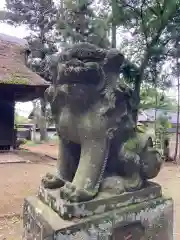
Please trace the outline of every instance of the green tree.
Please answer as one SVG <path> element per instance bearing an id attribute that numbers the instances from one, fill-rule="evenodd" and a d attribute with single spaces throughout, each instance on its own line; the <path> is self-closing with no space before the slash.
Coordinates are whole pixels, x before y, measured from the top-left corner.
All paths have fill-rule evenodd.
<path id="1" fill-rule="evenodd" d="M 133 79 L 134 85 L 134 89 L 139 97 L 140 102 L 140 96 L 141 84 L 144 82 L 154 83 L 156 80 L 157 75 L 161 73 L 163 63 L 167 58 L 167 53 L 170 42 L 172 38 L 172 33 L 169 28 L 174 20 L 179 14 L 180 0 L 174 0 L 170 1 L 166 0 L 160 0 L 158 1 L 154 0 L 150 1 L 146 0 L 122 0 L 117 2 L 116 7 L 116 12 L 118 12 L 113 19 L 115 26 L 121 28 L 121 33 L 124 33 L 124 37 L 128 32 L 128 37 L 124 38 L 121 44 L 121 48 L 125 55 L 129 54 L 129 59 L 137 65 L 138 71 L 135 71 Z M 134 117 L 137 120 L 137 111 Z M 112 4 L 112 1 L 107 4 Z M 113 14 L 113 11 L 110 13 Z"/>
<path id="2" fill-rule="evenodd" d="M 15 115 L 15 125 L 20 124 L 25 124 L 29 122 L 28 118 L 20 115 L 16 112 Z"/>
<path id="3" fill-rule="evenodd" d="M 176 49 L 176 55 L 175 68 L 174 75 L 176 76 L 177 82 L 178 99 L 177 108 L 177 114 L 176 131 L 176 141 L 175 146 L 174 161 L 177 161 L 178 148 L 179 142 L 179 128 L 180 112 L 180 49 L 179 51 L 180 47 L 180 36 L 178 37 L 177 37 L 175 45 Z"/>
<path id="4" fill-rule="evenodd" d="M 166 93 L 159 89 L 155 88 L 154 88 L 151 86 L 146 85 L 141 88 L 140 99 L 141 99 L 139 108 L 143 110 L 152 108 L 156 109 L 173 110 L 175 111 L 177 108 L 177 104 L 176 99 L 173 100 L 166 95 Z"/>
<path id="5" fill-rule="evenodd" d="M 156 128 L 155 130 L 156 138 L 156 145 L 160 147 L 158 148 L 164 151 L 163 152 L 167 150 L 165 144 L 164 144 L 166 139 L 168 139 L 167 137 L 168 133 L 168 129 L 172 127 L 170 121 L 170 119 L 169 119 L 167 114 L 165 113 L 166 114 L 161 114 L 156 120 L 155 124 Z"/>
<path id="6" fill-rule="evenodd" d="M 44 39 L 46 34 L 51 30 L 52 30 L 54 25 L 56 21 L 56 18 L 57 10 L 53 1 L 54 0 L 30 0 L 32 1 L 26 0 L 6 0 L 6 7 L 8 11 L 7 13 L 8 19 L 8 23 L 15 24 L 19 25 L 24 24 L 29 27 L 29 29 L 36 33 L 40 38 L 41 36 L 42 42 Z"/>
<path id="7" fill-rule="evenodd" d="M 156 145 L 158 145 L 162 150 L 162 145 L 164 144 L 165 136 L 166 138 L 167 129 L 170 128 L 170 123 L 167 115 L 158 116 L 157 114 L 158 110 L 165 110 L 165 114 L 167 109 L 167 111 L 169 111 L 174 110 L 175 112 L 177 108 L 177 104 L 176 99 L 173 100 L 166 95 L 166 93 L 159 89 L 147 86 L 144 86 L 141 90 L 141 94 L 140 109 L 154 109 L 154 129 L 156 141 Z"/>
<path id="8" fill-rule="evenodd" d="M 105 18 L 101 15 L 96 14 L 96 10 L 93 7 L 93 1 L 85 0 L 65 0 L 63 3 L 63 7 L 61 4 L 59 11 L 60 15 L 57 24 L 57 34 L 60 38 L 60 41 L 64 40 L 67 43 L 88 42 L 92 43 L 100 47 L 106 48 L 109 44 L 107 36 L 107 22 Z"/>

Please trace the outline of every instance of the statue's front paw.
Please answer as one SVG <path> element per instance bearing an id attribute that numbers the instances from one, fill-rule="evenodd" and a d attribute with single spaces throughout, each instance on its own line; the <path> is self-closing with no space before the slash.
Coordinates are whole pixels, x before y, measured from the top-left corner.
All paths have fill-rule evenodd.
<path id="1" fill-rule="evenodd" d="M 141 189 L 143 185 L 144 182 L 141 177 L 138 173 L 134 173 L 133 175 L 132 173 L 132 176 L 128 178 L 124 178 L 124 185 L 127 192 L 135 191 Z"/>
<path id="2" fill-rule="evenodd" d="M 60 178 L 52 174 L 48 173 L 47 175 L 46 173 L 46 176 L 42 178 L 42 184 L 44 188 L 54 189 L 63 187 L 65 183 L 64 180 L 63 180 Z"/>
<path id="3" fill-rule="evenodd" d="M 87 201 L 92 199 L 96 196 L 97 192 L 91 192 L 84 189 L 79 189 L 74 185 L 71 183 L 66 183 L 60 190 L 60 197 L 65 200 L 72 202 L 80 202 Z"/>

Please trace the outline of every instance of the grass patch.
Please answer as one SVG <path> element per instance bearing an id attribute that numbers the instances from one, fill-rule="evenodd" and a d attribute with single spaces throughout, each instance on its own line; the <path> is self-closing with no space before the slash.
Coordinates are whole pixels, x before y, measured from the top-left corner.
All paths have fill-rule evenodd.
<path id="1" fill-rule="evenodd" d="M 38 142 L 32 141 L 27 141 L 25 144 L 25 145 L 30 146 L 36 146 L 41 144 L 45 142 L 37 141 Z"/>

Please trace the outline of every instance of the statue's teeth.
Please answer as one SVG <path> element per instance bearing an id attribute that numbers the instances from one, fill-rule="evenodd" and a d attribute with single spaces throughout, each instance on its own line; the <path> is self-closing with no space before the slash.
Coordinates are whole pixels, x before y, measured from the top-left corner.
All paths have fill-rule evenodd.
<path id="1" fill-rule="evenodd" d="M 80 67 L 76 67 L 75 70 L 75 72 L 79 73 L 81 70 L 81 68 Z"/>
<path id="2" fill-rule="evenodd" d="M 74 67 L 70 66 L 69 68 L 69 72 L 72 72 L 74 69 Z"/>

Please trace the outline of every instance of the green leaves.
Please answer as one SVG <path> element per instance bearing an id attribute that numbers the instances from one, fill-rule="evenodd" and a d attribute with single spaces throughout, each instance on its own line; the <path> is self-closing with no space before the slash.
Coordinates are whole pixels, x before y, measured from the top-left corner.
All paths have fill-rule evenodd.
<path id="1" fill-rule="evenodd" d="M 86 0 L 82 0 L 78 2 L 69 0 L 65 0 L 64 3 L 63 7 L 61 6 L 59 10 L 60 14 L 60 16 L 57 23 L 57 33 L 59 37 L 71 43 L 74 43 L 86 41 L 92 43 L 101 47 L 107 47 L 108 43 L 107 35 L 108 25 L 108 21 L 103 21 L 105 20 L 101 15 L 102 13 L 97 16 L 96 12 L 93 8 L 93 1 Z"/>
<path id="2" fill-rule="evenodd" d="M 140 105 L 139 107 L 142 109 L 147 109 L 152 108 L 163 109 L 172 110 L 176 109 L 176 102 L 174 102 L 169 98 L 167 97 L 165 93 L 161 92 L 158 90 L 149 86 L 145 87 L 144 86 L 141 90 L 141 94 L 140 96 L 141 100 Z"/>
<path id="3" fill-rule="evenodd" d="M 177 7 L 179 3 L 180 2 L 176 0 L 168 1 L 161 0 L 155 1 L 141 0 L 137 1 L 123 0 L 124 1 L 119 1 L 118 8 L 120 17 L 118 18 L 117 16 L 117 24 L 119 23 L 121 25 L 125 26 L 126 24 L 130 26 L 130 27 L 134 27 L 138 29 L 139 33 L 143 34 L 147 41 L 150 43 L 152 39 L 156 37 L 166 26 L 169 20 L 171 20 L 174 15 L 176 12 Z"/>
<path id="4" fill-rule="evenodd" d="M 43 30 L 46 34 L 49 30 L 51 30 L 56 21 L 57 18 L 56 13 L 57 15 L 57 10 L 54 4 L 53 0 L 30 0 L 32 1 L 26 0 L 6 0 L 7 13 L 5 21 L 7 19 L 9 23 L 17 25 L 24 24 L 28 26 L 32 31 L 38 32 L 43 29 Z"/>

